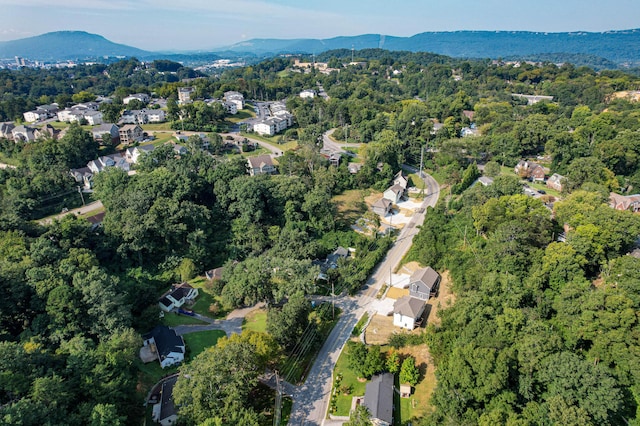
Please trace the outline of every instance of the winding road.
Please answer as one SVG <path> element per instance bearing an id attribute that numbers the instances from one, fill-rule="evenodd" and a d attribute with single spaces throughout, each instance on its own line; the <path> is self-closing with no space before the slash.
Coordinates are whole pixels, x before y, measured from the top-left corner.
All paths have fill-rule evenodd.
<path id="1" fill-rule="evenodd" d="M 342 315 L 322 347 L 310 371 L 304 384 L 294 388 L 293 396 L 293 405 L 289 425 L 299 426 L 324 425 L 339 425 L 343 422 L 326 419 L 327 410 L 332 386 L 332 375 L 335 364 L 345 344 L 349 339 L 353 328 L 364 313 L 371 309 L 371 305 L 380 288 L 385 282 L 385 278 L 389 276 L 391 270 L 398 266 L 401 260 L 411 246 L 413 237 L 419 232 L 418 226 L 424 222 L 427 207 L 434 207 L 437 203 L 440 191 L 438 183 L 429 175 L 425 175 L 426 191 L 425 199 L 408 224 L 403 228 L 394 244 L 367 282 L 368 286 L 354 297 L 344 296 L 336 300 L 337 305 L 342 309 Z"/>

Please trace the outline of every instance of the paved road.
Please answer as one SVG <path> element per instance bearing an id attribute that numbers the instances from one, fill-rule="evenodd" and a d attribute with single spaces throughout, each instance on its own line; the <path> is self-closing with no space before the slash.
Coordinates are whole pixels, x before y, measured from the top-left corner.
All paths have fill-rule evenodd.
<path id="1" fill-rule="evenodd" d="M 53 220 L 60 220 L 65 216 L 71 214 L 83 215 L 93 211 L 98 210 L 104 208 L 100 200 L 93 202 L 82 207 L 70 210 L 66 212 L 44 219 L 37 221 L 42 225 L 51 224 Z"/>
<path id="2" fill-rule="evenodd" d="M 425 175 L 426 195 L 422 207 L 426 209 L 419 213 L 415 213 L 410 223 L 403 228 L 394 244 L 372 275 L 368 282 L 368 288 L 362 291 L 355 297 L 344 296 L 336 300 L 343 312 L 338 322 L 321 349 L 316 360 L 309 373 L 306 382 L 297 388 L 293 396 L 294 402 L 290 419 L 288 425 L 318 425 L 342 424 L 325 419 L 332 385 L 332 373 L 336 362 L 355 325 L 364 313 L 369 310 L 379 290 L 389 275 L 391 270 L 398 266 L 402 258 L 411 246 L 412 240 L 418 231 L 417 226 L 423 223 L 427 206 L 435 206 L 439 196 L 440 188 L 436 181 L 429 175 Z"/>
<path id="3" fill-rule="evenodd" d="M 331 134 L 336 130 L 332 129 L 323 134 L 323 148 L 330 150 L 334 152 L 345 152 L 344 149 L 347 148 L 359 148 L 363 144 L 357 143 L 340 143 L 336 142 L 330 138 Z"/>

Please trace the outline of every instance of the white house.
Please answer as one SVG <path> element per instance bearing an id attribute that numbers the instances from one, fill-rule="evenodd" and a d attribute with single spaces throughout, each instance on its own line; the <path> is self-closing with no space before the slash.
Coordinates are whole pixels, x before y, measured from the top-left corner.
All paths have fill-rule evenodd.
<path id="1" fill-rule="evenodd" d="M 252 176 L 263 174 L 272 174 L 276 172 L 276 169 L 273 162 L 271 156 L 264 154 L 253 157 L 250 157 L 246 160 L 248 161 L 249 173 Z"/>
<path id="2" fill-rule="evenodd" d="M 153 405 L 152 412 L 152 416 L 153 420 L 163 426 L 169 426 L 174 425 L 177 421 L 178 417 L 176 408 L 173 402 L 173 389 L 178 378 L 180 375 L 176 374 L 164 380 L 160 388 L 160 398 L 157 403 Z"/>
<path id="3" fill-rule="evenodd" d="M 160 109 L 153 109 L 149 110 L 146 110 L 147 120 L 150 123 L 160 123 L 165 121 L 165 111 Z"/>
<path id="4" fill-rule="evenodd" d="M 163 311 L 168 312 L 181 307 L 188 302 L 193 302 L 198 295 L 198 289 L 191 286 L 187 283 L 173 284 L 171 289 L 159 298 L 159 306 Z"/>
<path id="5" fill-rule="evenodd" d="M 311 89 L 306 89 L 302 91 L 301 91 L 299 95 L 300 97 L 304 99 L 309 98 L 313 99 L 316 95 L 316 94 L 315 90 Z"/>
<path id="6" fill-rule="evenodd" d="M 130 101 L 135 100 L 133 99 L 138 100 L 146 104 L 150 101 L 150 96 L 147 94 L 142 93 L 138 93 L 136 94 L 132 94 L 124 98 L 123 99 L 123 104 L 127 105 Z"/>
<path id="7" fill-rule="evenodd" d="M 152 152 L 156 148 L 152 145 L 137 146 L 139 147 L 128 148 L 125 152 L 125 158 L 128 162 L 136 164 L 142 154 Z"/>
<path id="8" fill-rule="evenodd" d="M 112 167 L 116 167 L 128 172 L 130 168 L 129 164 L 126 159 L 119 153 L 109 155 L 100 157 L 95 160 L 92 160 L 87 163 L 87 167 L 91 170 L 92 173 L 96 174 L 108 168 Z"/>
<path id="9" fill-rule="evenodd" d="M 410 330 L 413 330 L 420 320 L 426 305 L 424 300 L 409 296 L 403 296 L 394 303 L 393 310 L 393 325 Z"/>
<path id="10" fill-rule="evenodd" d="M 13 128 L 11 132 L 15 142 L 23 141 L 21 142 L 31 142 L 36 139 L 35 134 L 35 129 L 24 125 L 20 125 Z"/>
<path id="11" fill-rule="evenodd" d="M 87 124 L 92 125 L 98 125 L 102 124 L 103 120 L 103 117 L 101 112 L 92 110 L 89 110 L 83 114 L 83 118 L 87 121 Z"/>
<path id="12" fill-rule="evenodd" d="M 261 135 L 265 135 L 272 136 L 276 133 L 275 128 L 275 123 L 271 121 L 267 120 L 262 120 L 262 121 L 255 123 L 253 127 L 254 132 L 255 132 Z"/>
<path id="13" fill-rule="evenodd" d="M 150 333 L 143 335 L 143 350 L 149 351 L 156 354 L 158 360 L 163 369 L 183 362 L 186 348 L 183 338 L 177 335 L 174 330 L 162 325 L 157 325 Z"/>
<path id="14" fill-rule="evenodd" d="M 394 387 L 394 375 L 390 373 L 383 373 L 372 377 L 371 381 L 366 386 L 363 405 L 367 407 L 371 416 L 371 424 L 377 426 L 389 426 L 393 424 L 393 406 L 395 388 Z"/>
<path id="15" fill-rule="evenodd" d="M 46 112 L 37 110 L 32 110 L 34 111 L 30 111 L 23 113 L 23 115 L 25 122 L 35 122 L 44 119 L 48 118 L 48 114 Z"/>
<path id="16" fill-rule="evenodd" d="M 244 108 L 244 96 L 240 93 L 236 91 L 228 91 L 224 93 L 224 97 L 225 101 L 235 103 L 237 107 L 238 111 Z"/>
<path id="17" fill-rule="evenodd" d="M 383 197 L 389 200 L 393 203 L 396 204 L 401 201 L 401 200 L 404 195 L 404 189 L 403 187 L 397 184 L 395 184 L 383 192 Z"/>
<path id="18" fill-rule="evenodd" d="M 119 131 L 118 127 L 114 124 L 110 123 L 103 123 L 103 124 L 93 127 L 91 131 L 93 136 L 95 140 L 101 141 L 104 143 L 108 143 L 119 138 Z M 105 142 L 103 139 L 104 134 L 109 134 L 111 140 Z"/>
<path id="19" fill-rule="evenodd" d="M 179 88 L 178 89 L 178 102 L 181 104 L 187 103 L 191 102 L 191 98 L 193 91 L 194 93 L 194 88 L 192 87 L 181 87 Z"/>

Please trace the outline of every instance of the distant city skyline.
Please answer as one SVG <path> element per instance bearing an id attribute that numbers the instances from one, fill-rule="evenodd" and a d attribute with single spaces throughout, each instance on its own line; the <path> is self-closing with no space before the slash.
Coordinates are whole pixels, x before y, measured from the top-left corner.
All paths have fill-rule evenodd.
<path id="1" fill-rule="evenodd" d="M 639 28 L 640 4 L 637 0 L 611 0 L 605 4 L 601 1 L 589 0 L 540 0 L 534 3 L 525 3 L 506 0 L 459 0 L 453 3 L 430 0 L 406 0 L 399 2 L 375 0 L 329 0 L 308 2 L 297 0 L 185 0 L 177 2 L 168 0 L 70 0 L 60 3 L 42 0 L 0 0 L 0 9 L 3 15 L 3 27 L 0 31 L 0 41 L 19 39 L 54 31 L 79 30 L 102 35 L 112 41 L 152 51 L 167 50 L 181 51 L 213 49 L 256 38 L 326 38 L 374 33 L 395 36 L 411 36 L 420 32 L 472 30 L 559 32 L 583 31 L 596 32 Z"/>

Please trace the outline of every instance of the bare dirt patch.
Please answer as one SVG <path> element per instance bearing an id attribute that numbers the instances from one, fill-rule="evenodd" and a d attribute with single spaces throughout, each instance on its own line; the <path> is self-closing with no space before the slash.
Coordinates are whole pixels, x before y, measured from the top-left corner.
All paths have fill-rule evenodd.
<path id="1" fill-rule="evenodd" d="M 399 273 L 411 275 L 417 270 L 421 268 L 420 264 L 416 261 L 412 261 L 405 264 L 400 267 L 397 272 Z"/>
<path id="2" fill-rule="evenodd" d="M 375 315 L 365 330 L 365 340 L 367 344 L 383 345 L 388 343 L 389 337 L 399 330 L 397 327 L 393 326 L 393 317 L 391 316 Z"/>
<path id="3" fill-rule="evenodd" d="M 398 299 L 404 296 L 409 295 L 409 290 L 407 289 L 403 289 L 395 287 L 392 287 L 387 291 L 386 298 L 394 299 Z"/>
<path id="4" fill-rule="evenodd" d="M 455 296 L 451 290 L 451 279 L 448 271 L 444 271 L 441 275 L 441 281 L 439 287 L 438 295 L 434 298 L 429 299 L 427 306 L 427 311 L 430 308 L 428 319 L 428 323 L 432 323 L 438 325 L 440 324 L 440 319 L 437 315 L 439 310 L 452 306 L 455 301 Z"/>

